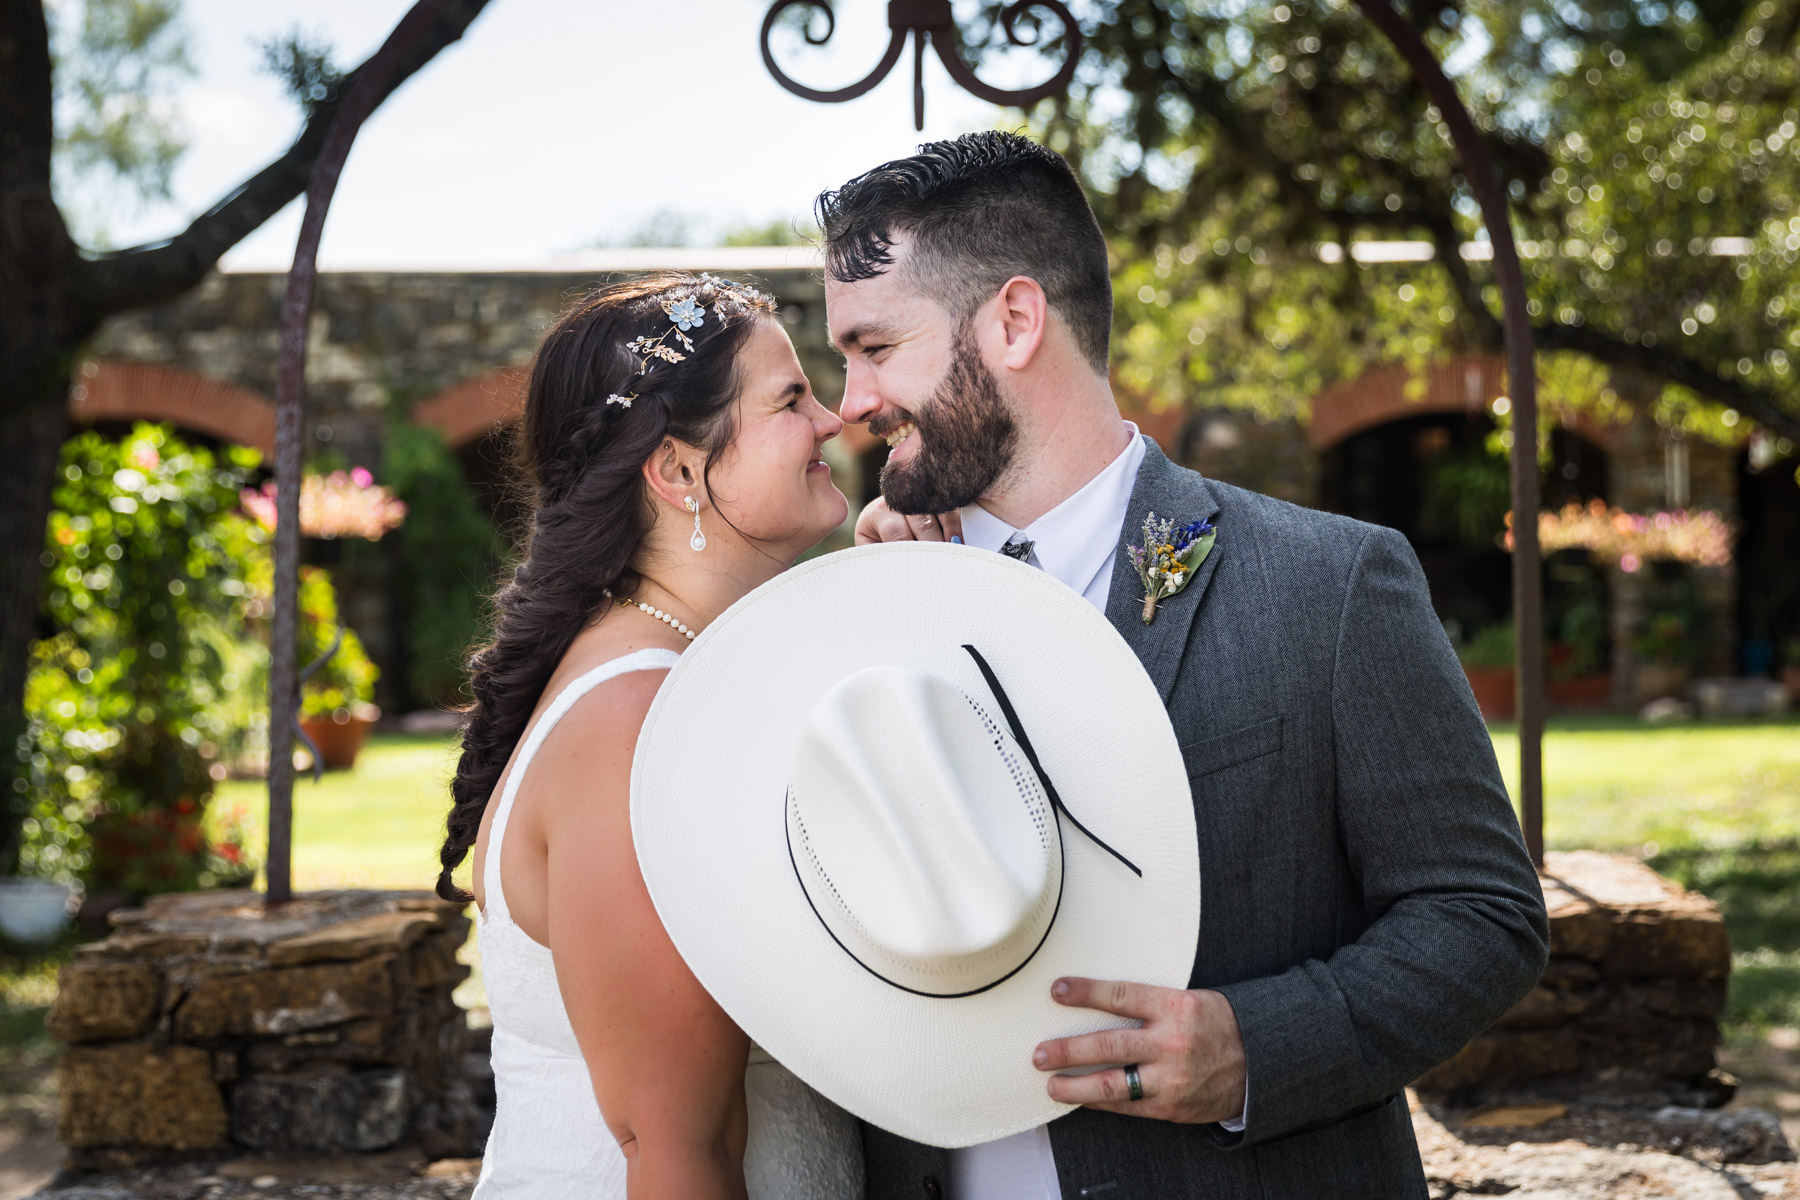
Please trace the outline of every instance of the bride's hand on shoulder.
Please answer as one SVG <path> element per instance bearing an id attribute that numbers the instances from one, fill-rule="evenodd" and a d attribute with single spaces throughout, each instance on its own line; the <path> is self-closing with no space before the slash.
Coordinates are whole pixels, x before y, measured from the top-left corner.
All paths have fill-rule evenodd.
<path id="1" fill-rule="evenodd" d="M 857 546 L 909 540 L 942 542 L 961 538 L 960 512 L 953 511 L 933 516 L 928 514 L 908 516 L 894 512 L 883 497 L 877 497 L 864 508 L 856 523 L 855 542 Z"/>

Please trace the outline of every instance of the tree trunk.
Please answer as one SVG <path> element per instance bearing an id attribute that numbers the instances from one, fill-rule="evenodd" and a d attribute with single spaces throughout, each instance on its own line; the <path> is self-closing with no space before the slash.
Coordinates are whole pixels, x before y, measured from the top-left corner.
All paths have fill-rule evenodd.
<path id="1" fill-rule="evenodd" d="M 66 424 L 66 399 L 69 383 L 65 360 L 62 370 L 48 369 L 24 384 L 31 394 L 14 398 L 20 402 L 0 407 L 0 755 L 0 784 L 5 790 L 0 806 L 0 875 L 15 871 L 21 822 L 26 814 L 26 797 L 11 785 L 19 767 L 11 751 L 24 730 L 23 696 L 31 642 L 38 636 L 39 606 L 43 569 L 41 559 L 55 473 Z"/>

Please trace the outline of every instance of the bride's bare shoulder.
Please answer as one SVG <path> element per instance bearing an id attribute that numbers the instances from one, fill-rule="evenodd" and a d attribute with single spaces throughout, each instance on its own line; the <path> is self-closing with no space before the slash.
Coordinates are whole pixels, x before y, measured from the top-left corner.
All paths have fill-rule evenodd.
<path id="1" fill-rule="evenodd" d="M 628 774 L 639 731 L 671 664 L 645 661 L 592 685 L 572 703 L 555 728 L 546 736 L 537 756 L 543 767 L 534 767 L 542 776 L 593 783 Z M 578 661 L 566 664 L 545 692 L 553 695 L 610 660 L 584 664 Z"/>

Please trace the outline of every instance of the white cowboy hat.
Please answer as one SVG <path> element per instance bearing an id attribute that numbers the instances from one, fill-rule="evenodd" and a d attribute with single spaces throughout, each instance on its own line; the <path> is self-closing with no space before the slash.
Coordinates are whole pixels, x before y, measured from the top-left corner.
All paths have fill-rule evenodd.
<path id="1" fill-rule="evenodd" d="M 671 939 L 699 980 L 757 1044 L 824 1095 L 857 1116 L 910 1139 L 945 1147 L 971 1145 L 1031 1128 L 1070 1110 L 1050 1099 L 1030 1056 L 1037 1042 L 1130 1023 L 1106 1014 L 1056 1005 L 1049 986 L 1063 974 L 1186 987 L 1196 953 L 1200 897 L 1195 817 L 1186 772 L 1164 705 L 1133 652 L 1097 610 L 1052 576 L 998 554 L 953 545 L 908 543 L 828 554 L 785 573 L 736 603 L 697 639 L 662 687 L 643 724 L 632 771 L 631 826 L 644 881 Z"/>

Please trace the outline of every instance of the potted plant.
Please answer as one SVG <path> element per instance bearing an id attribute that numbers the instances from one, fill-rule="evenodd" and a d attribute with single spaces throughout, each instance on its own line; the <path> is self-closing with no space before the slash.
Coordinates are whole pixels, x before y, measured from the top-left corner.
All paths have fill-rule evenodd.
<path id="1" fill-rule="evenodd" d="M 1590 592 L 1565 609 L 1558 622 L 1558 639 L 1549 646 L 1548 699 L 1551 706 L 1560 709 L 1596 709 L 1605 707 L 1610 694 L 1611 678 L 1604 670 L 1606 609 L 1600 596 Z"/>
<path id="2" fill-rule="evenodd" d="M 380 674 L 355 633 L 340 623 L 335 592 L 329 573 L 320 567 L 306 567 L 301 570 L 298 639 L 298 660 L 304 669 L 317 663 L 302 685 L 300 726 L 317 750 L 321 766 L 328 770 L 350 769 L 380 713 L 372 701 L 374 684 Z"/>
<path id="3" fill-rule="evenodd" d="M 1688 619 L 1682 612 L 1666 610 L 1652 613 L 1632 647 L 1636 662 L 1633 675 L 1632 694 L 1634 704 L 1640 706 L 1661 698 L 1685 698 L 1689 682 L 1691 665 L 1695 651 Z"/>
<path id="4" fill-rule="evenodd" d="M 1513 626 L 1509 621 L 1483 629 L 1465 643 L 1459 651 L 1459 656 L 1483 717 L 1490 720 L 1512 718 L 1515 707 L 1515 646 Z"/>

